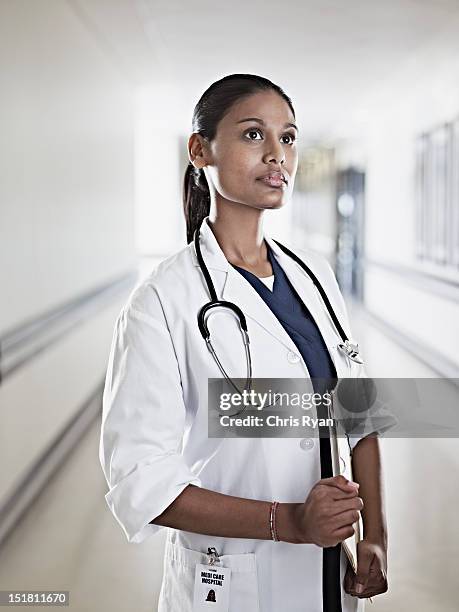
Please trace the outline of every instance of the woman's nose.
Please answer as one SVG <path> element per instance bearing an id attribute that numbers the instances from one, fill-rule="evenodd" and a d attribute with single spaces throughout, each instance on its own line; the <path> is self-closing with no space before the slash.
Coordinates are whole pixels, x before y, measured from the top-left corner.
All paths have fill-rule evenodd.
<path id="1" fill-rule="evenodd" d="M 277 139 L 266 139 L 266 150 L 264 156 L 264 162 L 266 163 L 274 161 L 277 163 L 285 163 L 285 152 L 283 147 L 281 143 Z"/>

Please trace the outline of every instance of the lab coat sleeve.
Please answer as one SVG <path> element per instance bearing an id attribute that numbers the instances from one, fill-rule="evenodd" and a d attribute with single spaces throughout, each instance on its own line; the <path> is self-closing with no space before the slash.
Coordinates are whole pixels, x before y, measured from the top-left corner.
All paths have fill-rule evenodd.
<path id="1" fill-rule="evenodd" d="M 115 326 L 104 387 L 99 457 L 109 488 L 105 497 L 107 504 L 124 531 L 129 542 L 139 543 L 164 527 L 149 523 L 167 508 L 189 484 L 202 486 L 185 461 L 180 451 L 185 421 L 185 408 L 178 365 L 172 341 L 158 294 L 152 286 L 146 286 L 137 291 L 118 316 Z"/>

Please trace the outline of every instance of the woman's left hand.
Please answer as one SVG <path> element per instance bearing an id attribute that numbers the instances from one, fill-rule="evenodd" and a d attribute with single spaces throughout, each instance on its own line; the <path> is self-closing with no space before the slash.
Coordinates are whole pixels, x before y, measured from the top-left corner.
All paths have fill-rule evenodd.
<path id="1" fill-rule="evenodd" d="M 385 548 L 379 544 L 364 539 L 357 543 L 357 574 L 355 574 L 349 562 L 345 576 L 344 583 L 344 590 L 349 594 L 361 598 L 366 598 L 386 592 L 388 590 L 387 575 L 387 553 Z"/>

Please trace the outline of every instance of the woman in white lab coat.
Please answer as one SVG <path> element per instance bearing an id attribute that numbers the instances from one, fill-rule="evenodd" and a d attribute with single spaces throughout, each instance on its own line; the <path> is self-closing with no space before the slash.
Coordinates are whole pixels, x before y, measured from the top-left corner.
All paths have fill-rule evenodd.
<path id="1" fill-rule="evenodd" d="M 185 178 L 184 198 L 188 245 L 162 262 L 132 293 L 116 322 L 104 390 L 100 458 L 108 484 L 107 502 L 130 542 L 140 542 L 167 527 L 163 580 L 159 604 L 159 612 L 185 612 L 210 608 L 234 612 L 277 612 L 281 610 L 317 612 L 363 611 L 364 598 L 387 591 L 386 570 L 387 545 L 377 436 L 352 437 L 354 484 L 341 476 L 322 480 L 318 437 L 208 438 L 208 379 L 222 376 L 198 328 L 197 313 L 210 298 L 193 243 L 194 230 L 199 231 L 201 251 L 219 298 L 237 304 L 246 317 L 250 343 L 253 378 L 302 379 L 310 375 L 297 347 L 274 314 L 233 265 L 239 266 L 262 278 L 273 274 L 267 255 L 267 244 L 317 324 L 339 378 L 365 376 L 363 367 L 337 349 L 340 337 L 314 284 L 306 273 L 263 229 L 263 213 L 285 206 L 291 197 L 298 160 L 295 117 L 291 99 L 268 79 L 251 75 L 232 75 L 214 83 L 200 98 L 193 115 L 193 132 L 188 141 L 189 164 Z M 207 319 L 214 347 L 230 377 L 246 379 L 246 359 L 237 319 L 227 310 L 216 311 Z M 358 545 L 358 572 L 355 576 L 342 551 L 340 559 L 341 601 L 330 601 L 322 574 L 323 548 L 335 547 L 351 535 L 361 510 L 365 537 Z M 193 602 L 197 564 L 209 563 L 212 546 L 220 557 L 216 567 L 230 568 L 229 603 L 209 592 L 205 603 Z M 324 258 L 307 249 L 290 247 L 318 277 L 346 334 L 351 337 L 345 306 L 332 270 Z"/>

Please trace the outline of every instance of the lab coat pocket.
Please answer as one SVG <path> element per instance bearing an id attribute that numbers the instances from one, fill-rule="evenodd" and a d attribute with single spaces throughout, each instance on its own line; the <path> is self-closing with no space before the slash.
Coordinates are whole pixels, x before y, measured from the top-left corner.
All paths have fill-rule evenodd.
<path id="1" fill-rule="evenodd" d="M 167 542 L 164 560 L 164 574 L 159 603 L 158 612 L 192 612 L 193 606 L 193 596 L 196 564 L 208 564 L 208 558 L 205 553 L 185 548 L 177 543 Z M 220 565 L 231 569 L 230 594 L 229 612 L 259 612 L 259 591 L 256 557 L 255 553 L 242 553 L 240 554 L 229 554 L 220 556 Z"/>

